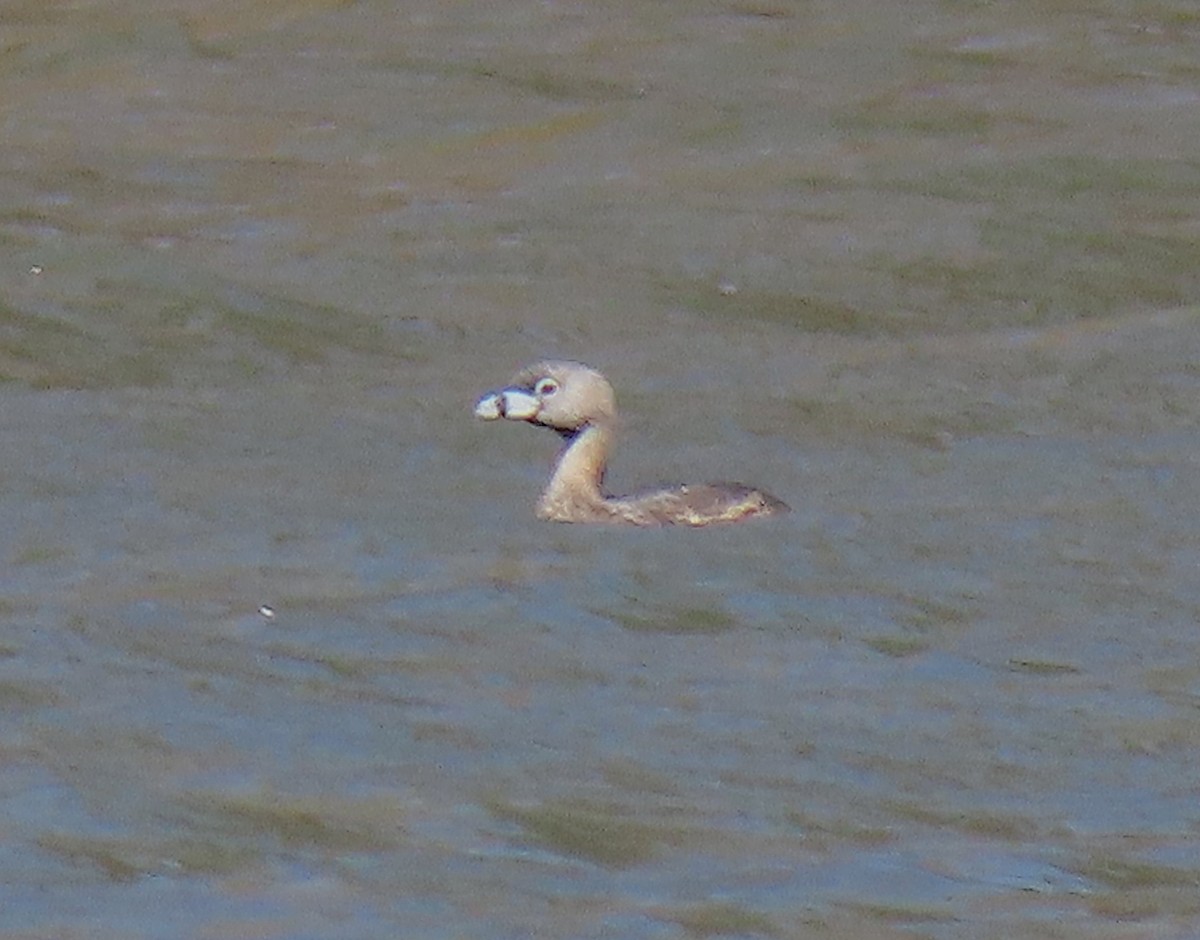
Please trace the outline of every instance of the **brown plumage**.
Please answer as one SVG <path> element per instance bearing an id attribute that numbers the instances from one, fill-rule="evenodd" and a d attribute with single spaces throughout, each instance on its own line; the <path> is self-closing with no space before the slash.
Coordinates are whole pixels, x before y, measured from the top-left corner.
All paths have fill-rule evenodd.
<path id="1" fill-rule="evenodd" d="M 507 388 L 486 395 L 476 404 L 475 415 L 486 420 L 504 419 L 524 421 L 556 430 L 567 442 L 535 511 L 539 518 L 563 522 L 613 523 L 646 526 L 673 524 L 696 526 L 733 522 L 788 512 L 788 505 L 760 490 L 734 483 L 687 485 L 618 498 L 604 494 L 602 483 L 615 432 L 616 410 L 614 390 L 602 374 L 577 362 L 542 362 L 520 371 Z"/>

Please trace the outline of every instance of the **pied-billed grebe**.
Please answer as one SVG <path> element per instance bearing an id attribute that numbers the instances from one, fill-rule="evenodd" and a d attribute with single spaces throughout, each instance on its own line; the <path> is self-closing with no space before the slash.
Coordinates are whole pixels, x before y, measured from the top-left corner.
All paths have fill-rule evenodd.
<path id="1" fill-rule="evenodd" d="M 520 371 L 507 388 L 483 396 L 474 408 L 477 418 L 519 420 L 556 430 L 567 442 L 550 481 L 537 504 L 537 516 L 542 519 L 565 522 L 620 523 L 646 526 L 672 524 L 703 526 L 789 512 L 788 505 L 756 488 L 726 483 L 681 486 L 627 497 L 606 496 L 601 487 L 616 424 L 615 397 L 611 386 L 602 374 L 577 362 L 541 362 Z"/>

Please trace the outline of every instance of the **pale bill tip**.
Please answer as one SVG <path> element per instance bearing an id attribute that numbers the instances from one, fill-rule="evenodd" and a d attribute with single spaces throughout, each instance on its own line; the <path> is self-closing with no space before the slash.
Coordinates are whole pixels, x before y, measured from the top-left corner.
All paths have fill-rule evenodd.
<path id="1" fill-rule="evenodd" d="M 494 420 L 501 417 L 499 404 L 500 400 L 500 396 L 494 393 L 483 397 L 476 404 L 474 411 L 476 417 L 486 420 Z"/>

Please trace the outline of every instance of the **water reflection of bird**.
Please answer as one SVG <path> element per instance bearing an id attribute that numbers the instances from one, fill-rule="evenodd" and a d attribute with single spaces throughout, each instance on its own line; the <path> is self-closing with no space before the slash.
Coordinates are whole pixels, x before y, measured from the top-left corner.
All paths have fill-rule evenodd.
<path id="1" fill-rule="evenodd" d="M 539 518 L 563 522 L 614 523 L 647 526 L 670 524 L 703 526 L 789 512 L 788 505 L 761 490 L 734 483 L 686 485 L 623 497 L 606 496 L 601 488 L 606 465 L 615 434 L 616 408 L 612 387 L 602 374 L 578 362 L 551 361 L 534 364 L 518 373 L 507 388 L 483 396 L 474 408 L 476 416 L 486 420 L 500 419 L 521 420 L 557 431 L 567 442 L 550 481 L 539 500 L 536 511 Z"/>

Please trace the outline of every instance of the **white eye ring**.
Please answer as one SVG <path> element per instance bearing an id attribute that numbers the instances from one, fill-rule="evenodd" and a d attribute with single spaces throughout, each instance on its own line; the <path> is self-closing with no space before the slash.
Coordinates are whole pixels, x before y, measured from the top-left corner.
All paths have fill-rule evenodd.
<path id="1" fill-rule="evenodd" d="M 547 377 L 539 380 L 534 387 L 534 390 L 537 395 L 545 397 L 554 394 L 559 388 L 558 382 L 552 378 Z"/>

